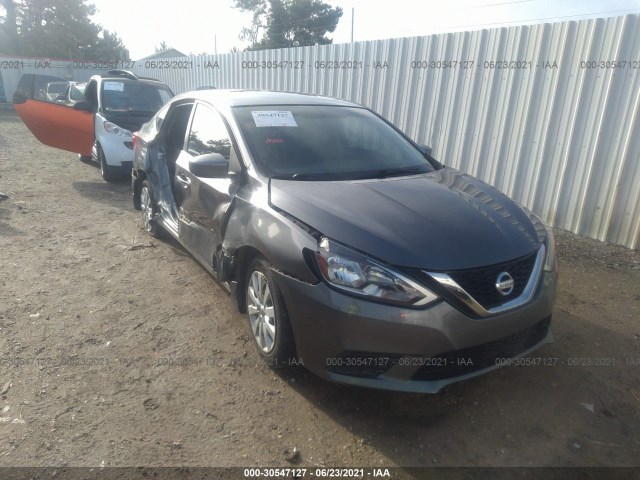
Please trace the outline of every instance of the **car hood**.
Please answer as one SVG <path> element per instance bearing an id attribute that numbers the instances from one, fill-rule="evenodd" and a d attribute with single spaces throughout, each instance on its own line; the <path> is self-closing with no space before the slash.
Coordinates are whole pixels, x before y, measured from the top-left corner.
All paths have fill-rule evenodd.
<path id="1" fill-rule="evenodd" d="M 121 113 L 103 112 L 102 114 L 106 120 L 115 124 L 132 132 L 138 131 L 142 126 L 145 123 L 153 117 L 153 113 Z"/>
<path id="2" fill-rule="evenodd" d="M 393 265 L 443 271 L 471 268 L 495 264 L 529 254 L 540 246 L 542 239 L 528 215 L 505 195 L 479 180 L 453 169 L 447 168 L 435 172 L 416 176 L 369 180 L 322 182 L 278 180 L 270 180 L 270 203 L 276 208 L 288 213 L 332 239 Z"/>

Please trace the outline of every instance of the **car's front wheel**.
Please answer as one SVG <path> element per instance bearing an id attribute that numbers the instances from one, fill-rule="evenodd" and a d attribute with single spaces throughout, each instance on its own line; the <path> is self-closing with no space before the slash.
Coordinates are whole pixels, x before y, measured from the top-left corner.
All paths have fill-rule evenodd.
<path id="1" fill-rule="evenodd" d="M 97 161 L 99 165 L 101 172 L 101 176 L 105 181 L 110 182 L 116 180 L 118 176 L 114 168 L 109 165 L 106 160 L 104 153 L 100 144 L 96 144 L 97 157 Z"/>
<path id="2" fill-rule="evenodd" d="M 293 336 L 282 296 L 274 280 L 269 264 L 262 258 L 256 258 L 251 263 L 248 269 L 245 283 L 246 289 L 246 306 L 249 322 L 258 352 L 268 365 L 273 368 L 281 368 L 292 366 L 295 362 L 295 349 Z"/>
<path id="3" fill-rule="evenodd" d="M 155 219 L 158 212 L 158 209 L 151 184 L 148 180 L 144 180 L 141 187 L 140 194 L 140 201 L 143 224 L 146 231 L 151 235 L 156 238 L 161 235 L 161 228 Z"/>

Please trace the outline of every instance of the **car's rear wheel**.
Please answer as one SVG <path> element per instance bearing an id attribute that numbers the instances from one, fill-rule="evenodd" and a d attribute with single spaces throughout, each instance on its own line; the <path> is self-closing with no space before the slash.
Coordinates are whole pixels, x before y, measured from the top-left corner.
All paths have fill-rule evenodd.
<path id="1" fill-rule="evenodd" d="M 143 224 L 146 231 L 151 235 L 156 238 L 161 235 L 161 228 L 155 219 L 158 212 L 158 209 L 151 184 L 148 180 L 144 180 L 140 192 L 140 201 Z"/>
<path id="2" fill-rule="evenodd" d="M 268 263 L 262 258 L 256 258 L 251 263 L 248 269 L 245 283 L 246 289 L 245 301 L 251 329 L 258 352 L 268 365 L 273 368 L 281 368 L 292 366 L 295 362 L 295 349 L 293 336 L 283 299 L 275 281 Z"/>
<path id="3" fill-rule="evenodd" d="M 104 153 L 100 144 L 96 144 L 97 155 L 97 159 L 101 172 L 101 176 L 105 181 L 110 182 L 116 180 L 118 176 L 114 168 L 109 165 L 106 161 Z"/>

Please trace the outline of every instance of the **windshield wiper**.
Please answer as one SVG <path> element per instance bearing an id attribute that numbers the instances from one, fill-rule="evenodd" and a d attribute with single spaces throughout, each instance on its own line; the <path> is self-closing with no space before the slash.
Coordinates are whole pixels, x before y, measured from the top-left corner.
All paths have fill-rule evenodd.
<path id="1" fill-rule="evenodd" d="M 406 167 L 382 169 L 366 172 L 313 172 L 307 173 L 301 172 L 299 173 L 275 175 L 270 178 L 284 180 L 295 180 L 299 181 L 312 180 L 338 181 L 343 180 L 356 180 L 376 178 L 382 178 L 407 175 L 427 173 L 431 171 L 426 165 L 413 165 L 415 166 Z"/>
<path id="2" fill-rule="evenodd" d="M 335 175 L 335 174 L 323 172 L 317 172 L 313 173 L 296 173 L 292 174 L 289 178 L 295 180 L 313 180 L 332 179 Z"/>
<path id="3" fill-rule="evenodd" d="M 365 173 L 361 176 L 357 177 L 361 179 L 374 178 L 382 178 L 407 175 L 428 173 L 430 172 L 429 168 L 424 165 L 415 165 L 415 166 L 395 168 L 391 168 L 381 169 Z"/>
<path id="4" fill-rule="evenodd" d="M 343 174 L 332 172 L 310 172 L 308 173 L 303 173 L 281 174 L 272 175 L 271 178 L 277 180 L 294 180 L 298 181 L 313 180 L 318 180 L 331 181 L 349 179 L 353 178 L 353 173 L 347 174 Z"/>

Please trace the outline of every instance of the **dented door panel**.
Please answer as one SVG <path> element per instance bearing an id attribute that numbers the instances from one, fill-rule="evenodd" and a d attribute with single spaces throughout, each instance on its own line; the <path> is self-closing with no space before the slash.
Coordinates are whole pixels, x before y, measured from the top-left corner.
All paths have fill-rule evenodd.
<path id="1" fill-rule="evenodd" d="M 241 247 L 251 247 L 261 252 L 272 265 L 277 265 L 279 270 L 288 275 L 308 283 L 316 284 L 318 279 L 305 262 L 302 253 L 305 249 L 313 253 L 317 248 L 317 240 L 312 236 L 313 231 L 285 216 L 271 209 L 269 202 L 268 186 L 257 180 L 250 177 L 234 199 L 232 206 L 229 210 L 222 245 L 223 253 L 228 256 L 233 256 L 236 250 Z"/>

